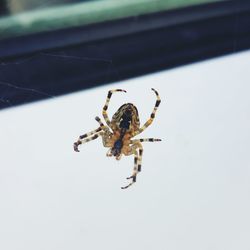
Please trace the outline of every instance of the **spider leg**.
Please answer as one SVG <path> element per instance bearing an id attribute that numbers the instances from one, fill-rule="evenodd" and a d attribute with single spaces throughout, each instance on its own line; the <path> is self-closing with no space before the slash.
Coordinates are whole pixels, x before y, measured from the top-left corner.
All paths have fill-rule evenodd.
<path id="1" fill-rule="evenodd" d="M 132 144 L 133 143 L 137 141 L 142 142 L 149 142 L 162 141 L 161 139 L 149 138 L 144 138 L 140 139 L 132 140 Z"/>
<path id="2" fill-rule="evenodd" d="M 111 126 L 111 122 L 109 118 L 108 119 L 107 111 L 108 107 L 111 97 L 114 92 L 127 92 L 124 90 L 120 89 L 116 89 L 114 90 L 110 90 L 108 93 L 105 104 L 103 108 L 102 114 L 103 116 L 105 121 L 110 128 Z"/>
<path id="3" fill-rule="evenodd" d="M 126 150 L 124 154 L 129 155 L 132 151 L 135 155 L 134 162 L 134 167 L 132 175 L 126 179 L 132 179 L 132 182 L 130 183 L 126 186 L 122 187 L 122 189 L 125 189 L 129 187 L 135 183 L 136 182 L 136 178 L 138 173 L 141 172 L 141 166 L 142 160 L 143 148 L 141 144 L 141 142 L 150 142 L 161 141 L 161 139 L 147 138 L 142 138 L 144 139 L 139 139 L 131 140 L 130 143 L 132 143 L 132 149 L 126 153 Z M 139 155 L 138 152 L 136 150 L 138 147 L 139 149 Z"/>
<path id="4" fill-rule="evenodd" d="M 138 129 L 139 130 L 135 132 L 134 136 L 139 134 L 143 132 L 148 126 L 150 126 L 153 121 L 155 117 L 155 114 L 161 102 L 160 96 L 159 96 L 158 92 L 154 89 L 152 87 L 152 89 L 155 93 L 157 98 L 154 108 L 150 116 L 150 117 L 142 127 Z"/>
<path id="5" fill-rule="evenodd" d="M 96 133 L 92 136 L 89 137 L 85 139 L 78 139 L 78 141 L 74 143 L 74 149 L 76 152 L 80 152 L 78 148 L 79 145 L 86 143 L 90 141 L 94 140 L 100 136 L 103 132 L 102 131 L 97 133 Z"/>
<path id="6" fill-rule="evenodd" d="M 78 147 L 79 145 L 84 143 L 88 141 L 85 140 L 87 140 L 94 137 L 97 134 L 101 132 L 102 130 L 101 126 L 100 128 L 99 126 L 98 128 L 88 133 L 86 133 L 82 135 L 80 135 L 77 141 L 73 144 L 74 148 L 74 151 L 79 152 Z M 95 140 L 98 136 L 94 138 Z M 93 134 L 94 136 L 92 136 Z"/>
<path id="7" fill-rule="evenodd" d="M 107 126 L 104 125 L 99 117 L 98 116 L 94 119 L 100 124 L 100 126 L 104 132 L 105 133 L 101 133 L 103 145 L 105 147 L 111 147 L 112 145 L 112 143 L 110 139 L 111 139 L 112 134 Z M 107 153 L 107 156 L 110 156 L 110 153 Z"/>
<path id="8" fill-rule="evenodd" d="M 113 155 L 111 152 L 111 148 L 107 151 L 106 156 L 108 157 L 112 157 Z"/>
<path id="9" fill-rule="evenodd" d="M 95 119 L 99 124 L 102 130 L 109 134 L 110 136 L 112 134 L 107 126 L 106 127 L 98 116 L 96 116 Z"/>
<path id="10" fill-rule="evenodd" d="M 137 140 L 138 141 L 134 141 L 132 146 L 130 146 L 128 151 L 123 153 L 126 155 L 134 154 L 135 155 L 134 162 L 134 167 L 132 175 L 126 179 L 132 179 L 132 181 L 126 186 L 120 188 L 125 189 L 126 189 L 135 183 L 136 181 L 137 174 L 141 171 L 141 164 L 142 160 L 143 148 L 140 142 Z M 138 151 L 136 150 L 139 149 Z"/>

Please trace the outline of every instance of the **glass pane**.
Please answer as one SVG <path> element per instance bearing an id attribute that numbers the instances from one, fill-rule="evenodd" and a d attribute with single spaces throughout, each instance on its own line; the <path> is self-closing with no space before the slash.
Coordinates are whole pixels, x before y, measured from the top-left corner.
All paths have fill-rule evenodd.
<path id="1" fill-rule="evenodd" d="M 77 26 L 121 18 L 143 14 L 150 13 L 197 4 L 213 2 L 219 2 L 214 0 L 168 0 L 170 1 L 162 0 L 136 0 L 125 0 L 121 1 L 113 0 L 96 0 L 92 1 L 66 0 L 55 0 L 51 1 L 35 0 L 6 0 L 1 2 L 0 13 L 2 17 L 0 19 L 0 38 L 2 38 L 37 32 L 64 28 L 67 27 Z"/>

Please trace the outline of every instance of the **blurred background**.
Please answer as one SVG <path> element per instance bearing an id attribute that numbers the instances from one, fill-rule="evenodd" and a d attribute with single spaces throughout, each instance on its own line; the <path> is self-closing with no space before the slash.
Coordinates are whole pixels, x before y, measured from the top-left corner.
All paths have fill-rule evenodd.
<path id="1" fill-rule="evenodd" d="M 211 58 L 249 49 L 250 39 L 249 33 L 250 5 L 249 1 L 222 1 L 194 0 L 190 1 L 180 0 L 176 1 L 156 0 L 139 0 L 135 1 L 129 0 L 120 1 L 112 0 L 84 1 L 1 1 L 0 34 L 0 90 L 2 94 L 0 108 L 5 108 L 85 89 L 152 73 Z M 37 90 L 29 94 L 24 90 L 28 88 Z"/>
<path id="2" fill-rule="evenodd" d="M 15 0 L 1 0 L 1 7 L 0 11 L 1 15 L 11 15 L 27 11 L 31 11 L 32 10 L 45 8 L 47 7 L 61 5 L 66 4 L 70 4 L 78 2 L 83 2 L 90 1 L 92 0 L 53 0 L 49 1 L 33 0 L 23 0 L 19 1 Z"/>
<path id="3" fill-rule="evenodd" d="M 250 33 L 250 1 L 162 0 L 138 0 L 54 1 L 8 0 L 0 2 L 0 184 L 0 248 L 5 250 L 54 249 L 155 249 L 228 249 L 250 250 L 250 159 L 249 155 L 250 141 L 250 101 L 249 97 Z M 162 142 L 144 143 L 142 171 L 138 176 L 136 185 L 121 191 L 133 169 L 133 157 L 124 157 L 119 161 L 106 157 L 106 151 L 99 138 L 80 147 L 80 153 L 73 152 L 73 143 L 81 135 L 98 127 L 94 116 L 100 116 L 108 90 L 118 88 L 126 89 L 127 93 L 117 93 L 112 96 L 108 113 L 110 118 L 123 103 L 130 102 L 137 106 L 142 124 L 148 119 L 155 103 L 155 97 L 152 87 L 158 90 L 162 101 L 153 124 L 136 138 L 161 138 Z"/>
<path id="4" fill-rule="evenodd" d="M 53 0 L 49 1 L 47 0 L 43 1 L 39 0 L 19 0 L 21 1 L 13 0 L 1 0 L 1 12 L 3 15 L 14 14 L 26 11 L 30 11 L 32 10 L 39 9 L 68 4 L 69 5 L 74 3 L 95 2 L 99 1 L 100 2 L 108 2 L 107 0 Z M 177 5 L 181 4 L 182 5 L 191 5 L 195 3 L 209 2 L 213 2 L 213 0 L 193 0 L 189 1 L 179 0 L 175 1 L 169 0 L 167 4 L 170 6 L 174 4 Z M 109 2 L 113 2 L 114 5 L 118 1 L 109 1 Z M 138 1 L 136 2 L 140 2 L 142 1 Z M 157 4 L 157 0 L 155 3 Z"/>

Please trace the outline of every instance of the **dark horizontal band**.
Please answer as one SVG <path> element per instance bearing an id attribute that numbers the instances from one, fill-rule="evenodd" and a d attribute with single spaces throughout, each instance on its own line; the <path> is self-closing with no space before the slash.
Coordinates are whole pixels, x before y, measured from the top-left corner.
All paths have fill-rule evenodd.
<path id="1" fill-rule="evenodd" d="M 223 1 L 180 9 L 133 17 L 75 28 L 35 34 L 8 39 L 0 40 L 0 91 L 1 95 L 0 108 L 4 108 L 29 102 L 52 97 L 80 90 L 158 71 L 197 61 L 243 50 L 250 48 L 250 1 L 239 0 L 235 1 Z"/>

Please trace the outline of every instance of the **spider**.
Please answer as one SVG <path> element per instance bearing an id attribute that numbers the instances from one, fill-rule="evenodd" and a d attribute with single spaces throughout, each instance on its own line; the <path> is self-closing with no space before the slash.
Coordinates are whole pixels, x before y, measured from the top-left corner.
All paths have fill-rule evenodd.
<path id="1" fill-rule="evenodd" d="M 142 139 L 131 139 L 141 133 L 152 123 L 155 117 L 155 114 L 159 106 L 161 101 L 158 92 L 152 88 L 155 94 L 157 99 L 153 110 L 150 117 L 142 127 L 140 127 L 139 115 L 137 109 L 132 103 L 128 103 L 124 104 L 117 110 L 113 116 L 111 122 L 107 113 L 108 107 L 111 97 L 114 92 L 127 92 L 121 89 L 110 90 L 108 93 L 105 104 L 102 111 L 102 114 L 107 126 L 103 124 L 103 123 L 99 117 L 94 118 L 99 124 L 98 128 L 88 133 L 79 136 L 78 140 L 73 145 L 75 151 L 79 153 L 78 146 L 95 139 L 101 136 L 104 147 L 108 147 L 109 149 L 106 155 L 109 157 L 114 156 L 117 160 L 121 160 L 122 154 L 126 156 L 134 155 L 134 165 L 133 172 L 131 176 L 127 178 L 131 180 L 129 184 L 120 188 L 126 189 L 135 183 L 137 175 L 141 170 L 141 164 L 142 160 L 143 148 L 141 142 L 150 142 L 161 141 L 161 139 L 148 138 Z"/>

